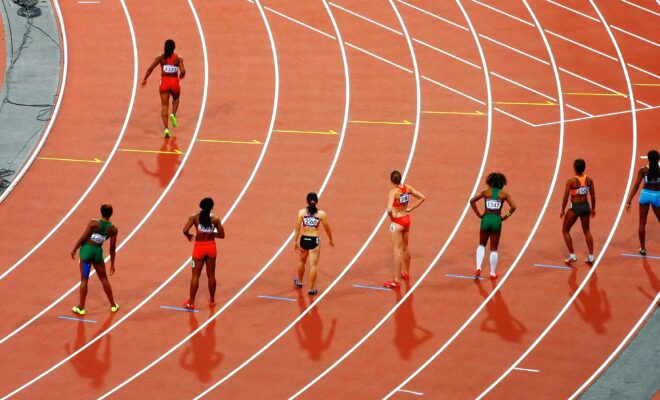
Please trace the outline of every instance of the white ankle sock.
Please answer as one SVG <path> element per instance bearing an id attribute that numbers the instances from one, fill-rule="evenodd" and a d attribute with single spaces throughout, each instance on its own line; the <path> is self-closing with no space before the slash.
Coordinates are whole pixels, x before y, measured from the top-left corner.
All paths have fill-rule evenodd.
<path id="1" fill-rule="evenodd" d="M 485 254 L 485 246 L 483 246 L 479 245 L 476 251 L 476 257 L 477 265 L 477 269 L 481 270 L 482 265 Z"/>
<path id="2" fill-rule="evenodd" d="M 491 269 L 490 273 L 491 275 L 495 275 L 496 273 L 497 264 L 498 260 L 498 252 L 496 251 L 491 251 L 490 254 L 490 265 Z"/>

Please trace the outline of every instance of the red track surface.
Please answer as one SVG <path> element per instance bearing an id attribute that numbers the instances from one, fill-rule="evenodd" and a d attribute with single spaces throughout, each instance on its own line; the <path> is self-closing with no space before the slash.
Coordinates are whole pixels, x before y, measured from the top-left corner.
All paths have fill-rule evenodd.
<path id="1" fill-rule="evenodd" d="M 0 335 L 6 336 L 66 292 L 76 282 L 76 267 L 66 256 L 83 226 L 104 200 L 113 202 L 121 240 L 139 224 L 165 190 L 166 196 L 117 256 L 117 275 L 111 280 L 122 311 L 110 317 L 100 286 L 92 283 L 87 309 L 95 324 L 61 320 L 78 298 L 74 292 L 0 346 L 0 395 L 8 394 L 77 351 L 76 355 L 23 390 L 18 397 L 96 398 L 131 379 L 113 395 L 118 398 L 191 398 L 222 380 L 209 396 L 227 398 L 288 398 L 326 371 L 303 395 L 310 398 L 383 398 L 441 349 L 439 356 L 403 387 L 433 398 L 475 398 L 490 386 L 536 341 L 589 275 L 582 260 L 571 270 L 534 268 L 535 263 L 559 265 L 565 252 L 558 215 L 565 180 L 576 157 L 585 158 L 598 190 L 598 214 L 592 225 L 598 255 L 614 228 L 612 240 L 572 307 L 518 366 L 542 372 L 511 371 L 488 396 L 558 398 L 571 396 L 608 357 L 660 292 L 653 260 L 619 256 L 636 248 L 636 213 L 618 218 L 633 163 L 639 169 L 638 155 L 657 145 L 658 110 L 638 112 L 635 133 L 631 113 L 533 127 L 560 119 L 558 103 L 565 102 L 565 119 L 629 110 L 631 100 L 623 96 L 588 96 L 584 93 L 629 93 L 621 64 L 558 37 L 563 36 L 614 57 L 618 53 L 590 4 L 565 4 L 593 19 L 539 0 L 530 3 L 559 68 L 560 94 L 548 51 L 538 28 L 520 21 L 534 21 L 523 3 L 487 2 L 509 16 L 469 0 L 459 4 L 428 1 L 395 2 L 405 26 L 401 25 L 391 4 L 343 0 L 332 4 L 329 15 L 322 3 L 265 0 L 265 22 L 256 4 L 242 0 L 225 5 L 194 3 L 205 38 L 201 37 L 188 2 L 127 1 L 136 36 L 140 73 L 161 48 L 164 35 L 174 38 L 188 69 L 175 141 L 160 140 L 155 77 L 138 95 L 120 148 L 190 152 L 183 172 L 175 174 L 185 155 L 119 152 L 83 203 L 52 237 L 1 282 L 0 303 L 21 305 L 3 308 Z M 107 157 L 122 127 L 133 83 L 131 37 L 121 4 L 103 3 L 86 9 L 75 3 L 61 5 L 69 38 L 70 72 L 62 108 L 42 155 L 84 159 Z M 98 172 L 100 165 L 39 160 L 0 207 L 2 237 L 16 237 L 15 244 L 0 240 L 0 268 L 3 272 L 40 240 L 66 213 Z M 187 294 L 189 245 L 178 233 L 186 217 L 205 194 L 216 198 L 216 214 L 224 216 L 240 200 L 226 221 L 227 239 L 220 243 L 218 308 L 209 311 L 203 280 L 197 302 L 200 313 L 179 313 L 159 306 L 178 306 Z M 471 275 L 479 223 L 464 207 L 475 187 L 482 187 L 481 163 L 486 156 L 484 172 L 503 170 L 520 211 L 506 224 L 500 248 L 499 284 L 452 278 L 444 274 Z M 430 198 L 412 217 L 413 281 L 397 292 L 354 288 L 354 284 L 377 286 L 388 277 L 391 258 L 386 226 L 379 226 L 389 170 L 404 167 L 411 158 L 408 181 Z M 330 174 L 319 205 L 329 213 L 337 247 L 323 246 L 318 305 L 289 286 L 295 256 L 288 241 L 294 214 L 308 191 L 318 191 Z M 658 42 L 653 15 L 615 1 L 599 6 L 608 24 Z M 614 29 L 625 62 L 656 74 L 652 45 Z M 283 14 L 335 37 L 334 17 L 345 45 L 351 96 L 346 93 L 342 50 L 339 42 L 288 19 Z M 632 85 L 634 98 L 652 106 L 658 103 L 657 87 Z M 349 122 L 343 135 L 293 134 L 278 131 L 342 131 L 345 102 L 349 101 L 348 118 Z M 124 62 L 111 65 L 85 49 L 98 44 Z M 25 226 L 26 210 L 38 210 L 41 222 L 32 229 L 9 230 L 10 226 Z M 649 252 L 659 248 L 657 225 L 650 216 L 647 234 Z M 658 84 L 658 80 L 630 66 L 631 83 Z M 208 52 L 208 97 L 202 110 L 204 87 L 203 41 Z M 86 84 L 101 75 L 97 82 L 114 99 L 109 104 Z M 585 251 L 578 225 L 572 235 L 581 259 Z M 263 144 L 190 142 L 199 127 L 198 138 Z M 272 31 L 277 57 L 277 76 L 266 23 Z M 258 295 L 281 296 L 294 301 L 265 300 Z M 412 53 L 404 32 L 414 38 Z M 34 189 L 50 194 L 47 203 Z M 350 350 L 348 358 L 325 371 Z M 351 13 L 379 22 L 388 30 Z M 273 113 L 275 133 L 268 134 Z M 416 78 L 421 81 L 418 105 Z M 412 395 L 397 391 L 396 399 Z M 495 296 L 479 308 L 493 290 Z"/>

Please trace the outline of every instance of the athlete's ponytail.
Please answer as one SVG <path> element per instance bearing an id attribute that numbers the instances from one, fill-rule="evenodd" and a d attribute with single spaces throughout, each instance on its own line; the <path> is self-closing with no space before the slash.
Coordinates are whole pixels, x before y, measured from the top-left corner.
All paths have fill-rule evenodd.
<path id="1" fill-rule="evenodd" d="M 164 52 L 163 56 L 165 60 L 171 57 L 174 51 L 175 47 L 175 42 L 171 39 L 169 39 L 165 41 L 164 48 Z"/>
<path id="2" fill-rule="evenodd" d="M 315 215 L 318 211 L 316 205 L 318 201 L 318 197 L 316 193 L 312 192 L 310 192 L 307 196 L 307 201 L 308 205 L 307 210 L 310 216 L 311 215 Z"/>
<path id="3" fill-rule="evenodd" d="M 659 168 L 660 153 L 656 150 L 650 150 L 647 155 L 649 163 L 649 167 L 648 176 L 649 181 L 656 179 L 660 175 Z"/>
<path id="4" fill-rule="evenodd" d="M 199 205 L 201 209 L 199 217 L 199 223 L 200 225 L 208 228 L 212 228 L 213 226 L 211 219 L 210 213 L 214 206 L 214 201 L 210 198 L 204 198 Z"/>

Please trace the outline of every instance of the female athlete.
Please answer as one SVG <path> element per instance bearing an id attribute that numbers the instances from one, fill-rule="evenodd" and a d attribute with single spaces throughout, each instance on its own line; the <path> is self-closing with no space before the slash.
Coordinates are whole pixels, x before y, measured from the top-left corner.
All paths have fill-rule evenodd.
<path id="1" fill-rule="evenodd" d="M 660 221 L 660 176 L 659 165 L 660 153 L 656 150 L 652 150 L 647 153 L 648 161 L 648 165 L 639 169 L 635 183 L 628 197 L 626 204 L 626 210 L 630 213 L 631 202 L 638 190 L 643 179 L 644 183 L 640 196 L 639 203 L 639 226 L 638 230 L 640 245 L 640 255 L 646 255 L 646 231 L 645 229 L 649 208 L 652 208 L 658 220 Z"/>
<path id="2" fill-rule="evenodd" d="M 81 274 L 80 295 L 79 305 L 73 307 L 72 311 L 77 314 L 82 315 L 86 315 L 85 305 L 85 301 L 87 293 L 88 281 L 92 264 L 97 274 L 110 303 L 112 313 L 117 311 L 119 307 L 114 300 L 111 286 L 107 277 L 106 272 L 102 246 L 104 241 L 110 239 L 110 270 L 109 275 L 112 276 L 115 271 L 115 254 L 118 229 L 109 221 L 113 211 L 111 204 L 103 204 L 100 209 L 102 219 L 90 221 L 82 235 L 71 252 L 72 259 L 75 259 L 75 253 L 80 247 L 80 270 Z"/>
<path id="3" fill-rule="evenodd" d="M 569 256 L 564 260 L 567 265 L 577 261 L 570 234 L 570 230 L 579 217 L 588 247 L 589 254 L 586 260 L 586 264 L 593 264 L 594 260 L 593 251 L 593 239 L 590 230 L 590 215 L 593 219 L 596 214 L 596 203 L 594 183 L 593 179 L 584 174 L 586 164 L 584 160 L 580 159 L 575 159 L 574 166 L 575 176 L 567 180 L 562 203 L 562 210 L 559 218 L 564 218 L 562 231 L 566 245 L 569 251 Z M 569 193 L 571 202 L 568 211 L 564 212 L 569 198 Z M 591 208 L 586 195 L 590 193 L 591 201 Z"/>
<path id="4" fill-rule="evenodd" d="M 387 212 L 391 220 L 390 229 L 390 239 L 393 249 L 394 257 L 393 280 L 385 282 L 382 286 L 393 289 L 400 287 L 400 279 L 409 280 L 411 255 L 408 245 L 410 225 L 410 218 L 409 213 L 421 205 L 426 199 L 424 195 L 409 185 L 401 183 L 402 176 L 399 171 L 395 170 L 390 173 L 390 180 L 394 187 L 390 190 L 388 195 Z M 410 198 L 411 194 L 417 200 L 414 205 L 410 205 Z M 405 271 L 402 270 L 405 263 Z"/>
<path id="5" fill-rule="evenodd" d="M 148 78 L 156 66 L 161 65 L 161 80 L 159 89 L 162 107 L 161 112 L 162 119 L 164 126 L 164 136 L 169 139 L 170 133 L 168 122 L 168 114 L 173 128 L 177 128 L 178 124 L 176 116 L 179 104 L 180 90 L 179 80 L 184 78 L 186 74 L 183 59 L 174 52 L 175 42 L 169 38 L 164 45 L 164 53 L 156 58 L 147 70 L 141 85 L 145 86 Z M 172 112 L 169 114 L 169 103 L 170 95 L 172 98 Z"/>
<path id="6" fill-rule="evenodd" d="M 318 261 L 320 256 L 320 243 L 319 232 L 320 224 L 322 224 L 328 236 L 330 246 L 334 248 L 334 242 L 332 236 L 332 232 L 328 220 L 327 215 L 324 211 L 317 208 L 318 198 L 317 194 L 312 192 L 307 195 L 307 202 L 308 206 L 298 211 L 297 220 L 295 229 L 294 248 L 299 254 L 299 261 L 297 269 L 297 277 L 294 281 L 294 286 L 299 289 L 303 287 L 302 283 L 307 259 L 310 258 L 310 289 L 307 294 L 312 296 L 317 294 L 316 282 Z"/>
<path id="7" fill-rule="evenodd" d="M 190 242 L 194 241 L 192 275 L 190 286 L 190 298 L 183 303 L 184 308 L 193 310 L 195 299 L 199 284 L 199 280 L 204 264 L 206 267 L 210 299 L 209 307 L 214 307 L 216 286 L 215 271 L 217 252 L 215 238 L 225 239 L 225 232 L 220 220 L 217 216 L 210 214 L 215 204 L 211 198 L 204 198 L 199 204 L 201 211 L 189 217 L 183 228 L 183 233 Z M 196 230 L 195 235 L 189 233 L 190 228 L 194 225 Z"/>
<path id="8" fill-rule="evenodd" d="M 488 187 L 482 191 L 470 200 L 470 204 L 475 213 L 481 220 L 479 238 L 479 245 L 476 251 L 476 257 L 477 265 L 475 273 L 475 278 L 480 277 L 482 265 L 485 254 L 485 246 L 490 239 L 490 278 L 494 280 L 497 278 L 498 249 L 501 233 L 502 222 L 508 219 L 516 211 L 516 206 L 510 194 L 502 189 L 507 183 L 506 177 L 497 171 L 489 174 L 486 180 Z M 477 208 L 476 202 L 483 198 L 485 201 L 485 210 L 482 215 Z M 501 215 L 502 207 L 504 202 L 508 203 L 509 209 L 503 218 Z"/>

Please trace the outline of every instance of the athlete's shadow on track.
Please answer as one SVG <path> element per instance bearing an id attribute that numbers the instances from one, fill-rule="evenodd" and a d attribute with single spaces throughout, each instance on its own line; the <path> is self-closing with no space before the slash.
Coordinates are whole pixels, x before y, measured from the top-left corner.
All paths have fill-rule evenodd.
<path id="1" fill-rule="evenodd" d="M 660 281 L 657 276 L 653 273 L 650 264 L 646 258 L 642 258 L 642 264 L 645 271 L 648 277 L 651 287 L 652 293 L 656 293 L 660 292 Z M 639 291 L 651 300 L 655 300 L 655 295 L 646 292 L 646 290 L 642 286 L 638 286 Z"/>
<path id="2" fill-rule="evenodd" d="M 104 384 L 104 377 L 110 369 L 111 365 L 111 335 L 108 334 L 71 359 L 71 364 L 81 378 L 89 380 L 93 388 L 101 388 Z M 70 355 L 84 346 L 88 341 L 86 335 L 86 329 L 89 322 L 78 322 L 76 329 L 76 338 L 72 349 L 70 343 L 65 343 L 65 351 L 67 355 Z M 111 326 L 114 314 L 111 314 L 96 332 L 90 337 L 90 341 L 106 330 Z M 97 354 L 105 340 L 105 348 L 101 359 Z"/>
<path id="3" fill-rule="evenodd" d="M 496 293 L 486 305 L 486 310 L 488 314 L 487 318 L 482 323 L 481 330 L 485 332 L 498 334 L 504 340 L 508 342 L 520 342 L 522 338 L 527 331 L 526 327 L 512 315 L 502 296 L 501 290 L 498 290 Z M 487 298 L 489 294 L 484 288 L 481 280 L 476 279 L 475 284 L 482 297 Z M 493 290 L 496 284 L 491 280 Z"/>
<path id="4" fill-rule="evenodd" d="M 313 361 L 321 360 L 322 352 L 329 348 L 334 337 L 337 322 L 336 318 L 332 318 L 331 326 L 329 331 L 325 340 L 323 338 L 323 322 L 319 313 L 318 305 L 316 306 L 296 324 L 296 335 L 301 347 L 309 353 L 310 357 Z M 298 298 L 298 304 L 301 314 L 307 308 L 307 304 L 301 290 L 299 291 Z M 309 303 L 313 302 L 313 298 L 309 298 Z"/>
<path id="5" fill-rule="evenodd" d="M 144 173 L 148 175 L 159 179 L 161 187 L 166 187 L 173 177 L 181 161 L 182 154 L 160 153 L 156 156 L 157 165 L 157 169 L 153 172 L 148 169 L 142 160 L 138 160 L 138 164 Z M 164 139 L 163 143 L 160 149 L 161 152 L 179 152 L 179 147 L 175 136 L 170 139 Z"/>
<path id="6" fill-rule="evenodd" d="M 417 324 L 413 306 L 414 295 L 411 294 L 401 305 L 395 312 L 394 321 L 396 326 L 394 340 L 394 345 L 398 348 L 401 359 L 410 359 L 413 350 L 434 336 L 432 332 Z M 402 294 L 401 290 L 395 290 L 397 304 L 402 298 Z M 410 284 L 406 280 L 405 285 L 408 291 Z M 417 332 L 421 333 L 418 336 Z"/>
<path id="7" fill-rule="evenodd" d="M 610 307 L 606 292 L 598 288 L 597 275 L 595 272 L 588 283 L 588 291 L 585 287 L 577 297 L 577 301 L 574 304 L 575 309 L 585 322 L 589 323 L 597 334 L 603 334 L 606 332 L 605 323 L 611 319 Z M 577 275 L 577 269 L 574 267 L 568 280 L 569 288 L 569 294 L 572 295 L 578 290 Z"/>
<path id="8" fill-rule="evenodd" d="M 196 374 L 197 378 L 200 382 L 208 382 L 211 378 L 211 372 L 218 367 L 224 358 L 224 354 L 215 350 L 216 344 L 216 335 L 215 328 L 217 319 L 213 319 L 203 330 L 194 335 L 190 339 L 190 344 L 183 352 L 179 361 L 182 368 Z M 191 312 L 189 315 L 190 331 L 191 333 L 199 327 L 199 322 L 195 314 Z M 213 315 L 210 311 L 209 318 Z"/>

